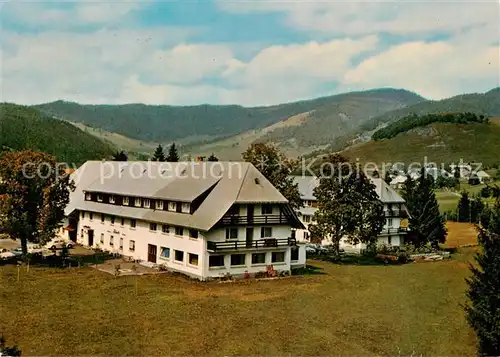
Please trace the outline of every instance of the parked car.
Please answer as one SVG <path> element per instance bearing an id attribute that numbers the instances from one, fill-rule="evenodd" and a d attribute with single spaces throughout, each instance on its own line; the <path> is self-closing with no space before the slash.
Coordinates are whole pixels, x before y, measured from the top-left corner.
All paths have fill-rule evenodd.
<path id="1" fill-rule="evenodd" d="M 73 242 L 68 240 L 57 238 L 56 238 L 46 244 L 45 247 L 46 247 L 51 250 L 61 249 L 64 247 L 68 247 L 66 248 L 71 249 L 74 247 Z"/>
<path id="2" fill-rule="evenodd" d="M 3 260 L 7 260 L 15 257 L 16 256 L 13 252 L 6 249 L 2 249 L 2 251 L 0 253 L 0 259 Z"/>
<path id="3" fill-rule="evenodd" d="M 44 250 L 42 246 L 38 244 L 28 244 L 27 246 L 28 254 L 37 255 L 42 255 Z"/>
<path id="4" fill-rule="evenodd" d="M 21 257 L 23 253 L 21 247 L 16 247 L 18 248 L 14 248 L 10 251 L 14 254 L 15 257 Z"/>
<path id="5" fill-rule="evenodd" d="M 317 252 L 316 247 L 313 245 L 307 244 L 305 247 L 305 249 L 306 253 L 313 254 Z"/>

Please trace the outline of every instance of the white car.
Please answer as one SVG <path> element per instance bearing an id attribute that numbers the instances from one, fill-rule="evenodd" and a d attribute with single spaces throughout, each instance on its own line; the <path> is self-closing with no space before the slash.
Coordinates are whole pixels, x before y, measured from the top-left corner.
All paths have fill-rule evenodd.
<path id="1" fill-rule="evenodd" d="M 68 240 L 62 239 L 56 239 L 58 238 L 54 239 L 44 246 L 51 250 L 62 249 L 63 247 L 67 247 L 69 249 L 73 248 L 73 242 Z"/>
<path id="2" fill-rule="evenodd" d="M 5 260 L 10 259 L 16 256 L 14 253 L 6 249 L 2 249 L 2 251 L 0 253 L 0 259 Z"/>
<path id="3" fill-rule="evenodd" d="M 37 255 L 42 255 L 44 250 L 42 246 L 38 244 L 28 244 L 27 246 L 28 254 Z"/>

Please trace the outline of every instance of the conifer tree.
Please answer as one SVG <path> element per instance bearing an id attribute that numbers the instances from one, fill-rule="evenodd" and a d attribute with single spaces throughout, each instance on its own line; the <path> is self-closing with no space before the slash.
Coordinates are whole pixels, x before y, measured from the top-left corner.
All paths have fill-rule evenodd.
<path id="1" fill-rule="evenodd" d="M 468 193 L 465 190 L 462 194 L 457 207 L 458 221 L 461 222 L 470 222 L 471 218 L 471 204 Z"/>
<path id="2" fill-rule="evenodd" d="M 480 197 L 475 197 L 470 203 L 470 214 L 471 222 L 477 224 L 481 221 L 480 220 L 482 213 L 486 206 Z"/>
<path id="3" fill-rule="evenodd" d="M 500 356 L 500 350 L 500 313 L 500 273 L 500 235 L 490 231 L 482 229 L 479 234 L 478 239 L 481 249 L 477 254 L 475 258 L 476 264 L 469 266 L 473 276 L 467 280 L 468 286 L 467 296 L 469 300 L 469 304 L 465 307 L 468 323 L 475 332 L 478 338 L 478 356 Z"/>
<path id="4" fill-rule="evenodd" d="M 161 144 L 159 144 L 154 153 L 152 159 L 152 161 L 156 161 L 163 162 L 166 160 L 165 157 L 163 150 L 163 148 Z"/>
<path id="5" fill-rule="evenodd" d="M 172 143 L 169 149 L 169 151 L 166 160 L 168 162 L 177 162 L 179 161 L 179 157 L 177 149 L 175 143 Z"/>
<path id="6" fill-rule="evenodd" d="M 426 175 L 423 168 L 420 176 L 416 181 L 408 177 L 402 189 L 402 195 L 405 200 L 410 215 L 409 220 L 409 227 L 410 231 L 409 238 L 409 242 L 417 246 L 423 246 L 430 242 L 432 246 L 437 247 L 439 243 L 445 243 L 447 233 L 444 217 L 440 214 L 439 207 L 433 187 L 433 183 Z"/>

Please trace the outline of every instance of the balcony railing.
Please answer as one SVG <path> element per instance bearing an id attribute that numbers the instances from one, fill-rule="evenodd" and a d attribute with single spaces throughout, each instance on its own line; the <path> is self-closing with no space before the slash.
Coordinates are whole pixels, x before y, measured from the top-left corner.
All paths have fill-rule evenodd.
<path id="1" fill-rule="evenodd" d="M 250 249 L 261 249 L 278 247 L 285 246 L 296 246 L 296 238 L 267 238 L 251 241 L 231 241 L 219 242 L 207 241 L 207 250 L 214 252 L 231 250 Z"/>
<path id="2" fill-rule="evenodd" d="M 403 218 L 407 217 L 407 214 L 405 210 L 393 209 L 391 210 L 386 210 L 384 211 L 384 215 L 387 217 L 396 217 Z"/>
<path id="3" fill-rule="evenodd" d="M 288 223 L 288 218 L 284 215 L 266 215 L 244 216 L 240 216 L 237 215 L 233 216 L 224 216 L 219 222 L 220 224 L 227 225 L 248 225 L 253 224 L 257 225 L 274 224 L 284 224 Z"/>
<path id="4" fill-rule="evenodd" d="M 409 230 L 405 227 L 400 227 L 398 228 L 384 228 L 380 233 L 380 235 L 401 234 L 406 234 L 408 231 Z"/>

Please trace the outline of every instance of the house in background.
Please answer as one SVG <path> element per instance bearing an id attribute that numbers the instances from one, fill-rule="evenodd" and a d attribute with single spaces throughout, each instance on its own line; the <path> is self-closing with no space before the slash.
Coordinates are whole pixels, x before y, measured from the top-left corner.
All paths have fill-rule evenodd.
<path id="1" fill-rule="evenodd" d="M 66 212 L 68 219 L 68 228 L 77 232 L 77 242 L 90 247 L 95 247 L 143 261 L 152 266 L 162 264 L 169 270 L 180 272 L 202 280 L 219 277 L 228 273 L 236 277 L 264 271 L 268 265 L 273 265 L 275 270 L 290 272 L 291 268 L 305 266 L 305 248 L 292 237 L 291 230 L 304 228 L 288 202 L 274 186 L 250 163 L 234 162 L 185 162 L 173 163 L 151 162 L 105 162 L 89 161 L 72 174 L 77 188 L 71 195 Z"/>
<path id="2" fill-rule="evenodd" d="M 402 225 L 402 220 L 408 216 L 408 212 L 406 206 L 405 201 L 393 188 L 382 179 L 378 178 L 370 178 L 374 185 L 377 194 L 384 207 L 385 224 L 382 231 L 377 238 L 378 245 L 395 246 L 400 246 L 404 244 L 407 233 L 407 228 Z M 312 216 L 317 209 L 317 200 L 314 196 L 313 189 L 319 185 L 319 179 L 316 177 L 300 176 L 294 176 L 294 182 L 298 184 L 300 194 L 305 206 L 298 211 L 298 215 L 306 229 L 296 231 L 297 239 L 301 239 L 306 241 L 310 241 L 310 234 L 308 230 L 309 224 L 313 221 Z M 346 239 L 342 239 L 340 243 L 340 247 L 347 251 L 358 252 L 367 247 L 363 244 L 352 245 Z M 323 245 L 331 244 L 331 240 L 325 237 L 322 241 Z"/>
<path id="3" fill-rule="evenodd" d="M 482 171 L 478 171 L 475 175 L 479 180 L 480 183 L 483 184 L 490 181 L 491 180 L 491 176 L 487 173 L 486 172 L 481 170 Z"/>
<path id="4" fill-rule="evenodd" d="M 405 175 L 400 174 L 396 176 L 391 180 L 390 185 L 393 189 L 400 190 L 403 186 L 407 180 L 407 176 Z"/>

